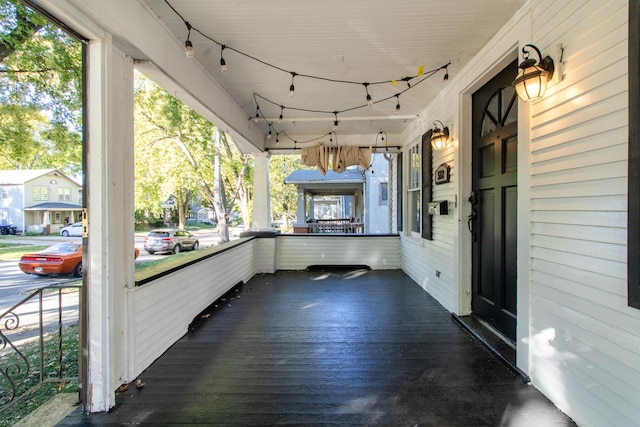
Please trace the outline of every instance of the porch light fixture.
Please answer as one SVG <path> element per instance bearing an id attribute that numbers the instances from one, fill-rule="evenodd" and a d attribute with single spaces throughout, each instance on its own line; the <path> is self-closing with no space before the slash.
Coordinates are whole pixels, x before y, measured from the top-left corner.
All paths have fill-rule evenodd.
<path id="1" fill-rule="evenodd" d="M 539 49 L 535 45 L 527 44 L 522 49 L 522 56 L 524 60 L 519 65 L 520 70 L 513 83 L 518 95 L 523 101 L 528 102 L 542 98 L 546 90 L 547 84 L 554 74 L 554 63 L 551 57 L 547 56 L 543 58 Z M 538 56 L 538 60 L 529 57 L 530 53 L 528 47 L 534 50 Z"/>
<path id="2" fill-rule="evenodd" d="M 448 144 L 449 138 L 449 131 L 448 127 L 444 126 L 442 122 L 438 120 L 433 122 L 435 127 L 432 131 L 431 144 L 433 149 L 437 151 L 446 148 Z M 437 122 L 442 126 L 442 129 L 438 127 Z"/>

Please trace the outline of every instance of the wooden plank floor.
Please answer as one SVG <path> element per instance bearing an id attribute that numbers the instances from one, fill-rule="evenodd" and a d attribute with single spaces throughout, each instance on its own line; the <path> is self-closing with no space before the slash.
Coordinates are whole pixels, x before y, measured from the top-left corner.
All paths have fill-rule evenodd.
<path id="1" fill-rule="evenodd" d="M 139 390 L 132 384 L 128 391 L 117 394 L 117 405 L 110 413 L 83 415 L 79 408 L 58 425 L 208 425 L 253 426 L 280 425 L 329 426 L 371 425 L 388 426 L 567 426 L 574 423 L 531 386 L 525 385 L 453 321 L 450 314 L 401 271 L 333 271 L 285 272 L 257 276 L 210 310 L 210 316 L 173 346 L 140 376 L 147 386 Z"/>

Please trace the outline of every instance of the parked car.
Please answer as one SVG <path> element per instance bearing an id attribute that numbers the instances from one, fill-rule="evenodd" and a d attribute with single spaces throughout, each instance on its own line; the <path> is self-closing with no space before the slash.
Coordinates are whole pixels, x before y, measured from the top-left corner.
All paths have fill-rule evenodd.
<path id="1" fill-rule="evenodd" d="M 230 232 L 231 237 L 239 237 L 241 234 L 242 233 L 246 231 L 246 226 L 242 224 L 239 224 L 231 229 Z"/>
<path id="2" fill-rule="evenodd" d="M 156 229 L 149 232 L 145 239 L 144 248 L 149 254 L 153 254 L 157 252 L 171 252 L 175 254 L 185 250 L 197 250 L 199 246 L 198 238 L 185 230 L 177 229 Z"/>
<path id="3" fill-rule="evenodd" d="M 82 277 L 82 246 L 80 243 L 68 242 L 55 244 L 44 250 L 32 253 L 24 254 L 19 261 L 19 267 L 24 273 L 44 276 L 49 275 L 72 274 L 76 277 Z M 139 254 L 139 249 L 134 247 L 134 258 L 137 258 Z"/>
<path id="4" fill-rule="evenodd" d="M 76 223 L 63 227 L 60 231 L 60 235 L 65 236 L 63 237 L 74 236 L 82 236 L 82 222 L 76 222 Z"/>

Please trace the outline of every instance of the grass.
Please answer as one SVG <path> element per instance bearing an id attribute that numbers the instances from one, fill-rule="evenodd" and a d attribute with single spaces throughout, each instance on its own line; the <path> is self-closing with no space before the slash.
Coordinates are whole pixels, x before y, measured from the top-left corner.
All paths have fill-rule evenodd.
<path id="1" fill-rule="evenodd" d="M 0 242 L 0 261 L 8 261 L 19 260 L 24 253 L 31 252 L 39 251 L 45 249 L 50 246 L 44 246 L 28 245 L 16 243 L 6 243 Z"/>
<path id="2" fill-rule="evenodd" d="M 77 392 L 79 385 L 75 382 L 55 382 L 38 384 L 40 377 L 40 357 L 39 342 L 35 341 L 21 346 L 20 350 L 29 361 L 31 369 L 29 376 L 16 384 L 16 396 L 20 396 L 29 390 L 34 389 L 31 393 L 0 410 L 0 427 L 9 427 L 36 409 L 52 397 L 58 393 L 66 393 Z M 78 377 L 78 348 L 79 338 L 77 326 L 69 326 L 63 329 L 63 357 L 62 364 L 64 377 Z M 58 332 L 45 335 L 44 340 L 44 378 L 57 376 L 59 367 L 57 358 L 58 344 Z M 0 365 L 3 370 L 20 367 L 25 370 L 24 361 L 14 352 L 0 356 Z M 7 399 L 6 393 L 10 388 L 3 376 L 0 382 L 0 400 Z"/>

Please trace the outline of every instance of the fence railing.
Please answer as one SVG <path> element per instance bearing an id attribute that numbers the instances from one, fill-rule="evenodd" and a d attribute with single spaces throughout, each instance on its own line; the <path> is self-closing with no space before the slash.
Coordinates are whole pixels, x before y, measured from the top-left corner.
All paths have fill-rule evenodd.
<path id="1" fill-rule="evenodd" d="M 78 333 L 77 329 L 80 295 L 82 285 L 78 283 L 62 283 L 44 287 L 31 291 L 28 296 L 0 315 L 0 409 L 4 409 L 13 403 L 27 396 L 46 382 L 65 383 L 78 381 Z"/>

